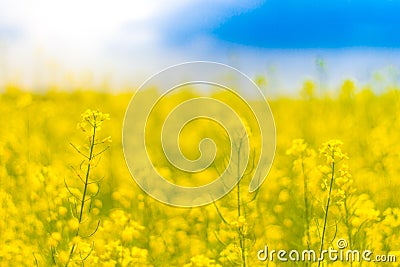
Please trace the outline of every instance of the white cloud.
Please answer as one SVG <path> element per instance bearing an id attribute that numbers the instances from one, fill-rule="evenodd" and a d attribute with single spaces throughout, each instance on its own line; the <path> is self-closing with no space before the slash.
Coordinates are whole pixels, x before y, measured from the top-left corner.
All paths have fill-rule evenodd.
<path id="1" fill-rule="evenodd" d="M 24 30 L 27 37 L 35 43 L 43 45 L 50 45 L 56 43 L 69 42 L 73 44 L 80 42 L 77 40 L 84 40 L 92 42 L 100 42 L 108 39 L 125 24 L 129 22 L 142 22 L 143 27 L 164 12 L 168 12 L 185 4 L 185 2 L 177 0 L 171 1 L 135 1 L 125 0 L 105 1 L 87 0 L 83 1 L 77 0 L 62 1 L 44 0 L 35 1 L 23 0 L 15 0 L 0 3 L 0 16 L 2 23 L 5 23 L 17 25 Z"/>
<path id="2" fill-rule="evenodd" d="M 107 52 L 111 43 L 122 42 L 132 47 L 137 51 L 147 49 L 157 41 L 158 32 L 153 26 L 155 21 L 160 17 L 192 3 L 191 1 L 175 0 L 168 1 L 108 0 L 63 0 L 59 1 L 49 0 L 32 1 L 28 0 L 0 0 L 0 29 L 5 26 L 7 31 L 16 29 L 20 38 L 12 41 L 8 36 L 0 36 L 0 62 L 0 78 L 13 78 L 17 72 L 21 80 L 30 81 L 35 80 L 36 73 L 48 71 L 47 61 L 56 61 L 62 68 L 76 72 L 83 70 L 90 70 L 101 74 L 115 68 L 108 63 L 115 62 Z M 127 36 L 126 32 L 126 25 L 138 25 Z M 2 77 L 1 72 L 7 73 L 10 77 Z M 32 70 L 34 65 L 36 70 Z"/>

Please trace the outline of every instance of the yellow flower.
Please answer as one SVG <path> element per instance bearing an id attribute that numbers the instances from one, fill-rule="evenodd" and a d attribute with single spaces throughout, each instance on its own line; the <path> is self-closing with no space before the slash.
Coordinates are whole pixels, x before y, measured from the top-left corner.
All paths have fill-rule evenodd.
<path id="1" fill-rule="evenodd" d="M 58 211 L 61 216 L 65 216 L 66 215 L 68 211 L 67 208 L 64 207 L 64 206 L 60 206 Z"/>
<path id="2" fill-rule="evenodd" d="M 81 238 L 78 236 L 76 236 L 72 238 L 72 243 L 75 244 L 79 244 L 81 242 Z"/>
<path id="3" fill-rule="evenodd" d="M 183 265 L 186 267 L 220 267 L 220 265 L 219 264 L 215 264 L 215 260 L 210 259 L 207 257 L 203 255 L 197 255 L 191 258 L 191 262 L 188 264 Z"/>
<path id="4" fill-rule="evenodd" d="M 322 147 L 320 150 L 320 154 L 324 155 L 326 157 L 326 161 L 328 165 L 330 165 L 336 161 L 339 161 L 343 159 L 348 159 L 347 155 L 343 153 L 342 154 L 341 147 L 343 144 L 343 142 L 339 140 L 330 140 L 322 145 Z"/>
<path id="5" fill-rule="evenodd" d="M 55 247 L 57 247 L 59 243 L 62 238 L 60 233 L 58 232 L 53 232 L 52 234 L 51 232 L 50 239 L 48 241 L 50 246 Z"/>
<path id="6" fill-rule="evenodd" d="M 288 155 L 299 156 L 303 154 L 306 150 L 307 149 L 307 145 L 303 139 L 296 139 L 292 141 L 292 145 L 291 148 L 286 151 L 287 156 Z"/>
<path id="7" fill-rule="evenodd" d="M 100 214 L 100 210 L 97 208 L 93 208 L 92 210 L 92 214 L 95 215 L 95 216 Z"/>
<path id="8" fill-rule="evenodd" d="M 51 238 L 52 238 L 57 241 L 60 241 L 61 239 L 61 234 L 58 232 L 54 232 L 51 234 Z"/>
<path id="9" fill-rule="evenodd" d="M 78 229 L 79 225 L 79 223 L 77 219 L 76 218 L 72 218 L 68 221 L 68 225 L 71 230 L 75 230 Z"/>
<path id="10" fill-rule="evenodd" d="M 280 202 L 285 202 L 289 200 L 290 196 L 289 192 L 287 191 L 289 190 L 282 190 L 279 194 L 278 198 Z"/>
<path id="11" fill-rule="evenodd" d="M 94 110 L 88 109 L 83 113 L 81 115 L 82 119 L 80 123 L 76 126 L 84 132 L 87 132 L 87 127 L 91 127 L 90 134 L 88 135 L 93 135 L 93 130 L 96 129 L 96 131 L 102 130 L 101 129 L 101 127 L 104 121 L 109 120 L 110 120 L 110 115 L 106 113 L 103 113 L 98 110 Z"/>
<path id="12" fill-rule="evenodd" d="M 132 228 L 134 227 L 127 227 L 123 230 L 122 235 L 122 240 L 126 242 L 131 242 L 133 240 L 135 229 Z"/>
<path id="13" fill-rule="evenodd" d="M 65 251 L 60 251 L 58 257 L 59 261 L 64 264 L 65 263 L 67 262 L 69 257 L 69 253 Z"/>

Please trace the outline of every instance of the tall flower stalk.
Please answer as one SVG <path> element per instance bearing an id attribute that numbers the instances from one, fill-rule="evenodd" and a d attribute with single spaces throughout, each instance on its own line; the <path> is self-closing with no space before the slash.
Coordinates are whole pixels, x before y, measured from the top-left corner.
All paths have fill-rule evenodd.
<path id="1" fill-rule="evenodd" d="M 235 230 L 237 236 L 238 242 L 234 244 L 237 249 L 238 257 L 236 261 L 232 261 L 231 264 L 240 266 L 244 267 L 248 267 L 248 261 L 247 257 L 248 251 L 248 242 L 250 239 L 249 234 L 250 228 L 248 222 L 248 218 L 246 218 L 246 204 L 247 204 L 255 200 L 258 194 L 258 189 L 251 198 L 247 201 L 243 199 L 242 190 L 242 185 L 241 183 L 244 177 L 249 176 L 254 170 L 254 153 L 251 153 L 247 167 L 246 171 L 242 174 L 240 170 L 243 159 L 243 152 L 245 144 L 244 142 L 246 137 L 245 133 L 244 135 L 238 137 L 236 142 L 234 144 L 234 149 L 236 153 L 236 170 L 231 170 L 233 171 L 232 175 L 237 179 L 235 204 L 236 206 L 236 217 L 233 221 L 229 222 L 229 220 L 224 218 L 217 205 L 214 201 L 213 203 L 218 214 L 224 223 Z"/>
<path id="2" fill-rule="evenodd" d="M 325 237 L 326 233 L 329 211 L 331 205 L 332 195 L 332 189 L 334 184 L 335 178 L 335 164 L 348 156 L 342 152 L 340 147 L 344 144 L 338 140 L 332 140 L 323 144 L 322 148 L 320 149 L 320 153 L 326 158 L 326 162 L 330 169 L 329 178 L 329 182 L 324 179 L 324 185 L 325 189 L 328 189 L 328 193 L 324 210 L 324 216 L 323 225 L 320 244 L 320 256 L 324 248 Z M 318 265 L 319 267 L 322 261 L 318 261 Z"/>
<path id="3" fill-rule="evenodd" d="M 83 225 L 86 221 L 91 212 L 92 202 L 99 192 L 100 184 L 100 179 L 93 179 L 91 173 L 92 169 L 96 166 L 98 162 L 95 162 L 99 156 L 105 152 L 110 147 L 106 144 L 111 142 L 111 138 L 107 137 L 101 140 L 98 139 L 98 134 L 104 122 L 110 119 L 109 114 L 105 114 L 99 111 L 95 111 L 88 109 L 81 115 L 82 119 L 80 123 L 78 123 L 78 128 L 87 135 L 87 145 L 86 149 L 81 149 L 71 143 L 71 145 L 83 158 L 83 159 L 78 169 L 74 168 L 73 169 L 82 187 L 82 193 L 80 194 L 75 192 L 81 192 L 81 190 L 75 190 L 69 186 L 66 180 L 65 181 L 66 188 L 71 195 L 72 203 L 72 215 L 77 219 L 78 223 L 76 231 L 72 240 L 72 244 L 67 261 L 65 262 L 64 266 L 68 266 L 73 259 L 75 254 L 78 254 L 77 250 L 80 238 L 87 239 L 94 235 L 97 231 L 100 224 L 99 219 L 91 233 L 85 235 L 82 233 Z M 84 262 L 89 257 L 93 250 L 93 243 L 91 249 L 85 254 L 79 253 L 79 257 L 78 261 Z M 90 190 L 89 187 L 94 187 L 94 190 Z"/>
<path id="4" fill-rule="evenodd" d="M 291 155 L 296 157 L 293 163 L 293 168 L 297 174 L 301 177 L 303 184 L 303 192 L 304 214 L 304 227 L 306 242 L 309 249 L 311 245 L 310 226 L 310 220 L 312 207 L 312 203 L 309 198 L 309 180 L 307 167 L 309 167 L 311 161 L 315 155 L 315 151 L 309 148 L 306 142 L 302 138 L 293 140 L 291 148 L 286 151 L 286 154 Z"/>

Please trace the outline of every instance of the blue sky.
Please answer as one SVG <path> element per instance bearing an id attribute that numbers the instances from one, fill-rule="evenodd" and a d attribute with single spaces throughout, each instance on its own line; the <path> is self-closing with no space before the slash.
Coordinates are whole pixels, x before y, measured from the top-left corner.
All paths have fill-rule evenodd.
<path id="1" fill-rule="evenodd" d="M 267 76 L 277 90 L 295 91 L 306 78 L 317 79 L 321 71 L 316 68 L 316 59 L 323 59 L 326 63 L 327 82 L 336 87 L 343 79 L 350 77 L 362 84 L 369 82 L 376 72 L 396 73 L 400 63 L 400 0 L 301 0 L 271 0 L 263 1 L 207 0 L 142 1 L 120 0 L 111 1 L 79 0 L 60 1 L 44 0 L 37 1 L 21 0 L 10 1 L 0 0 L 0 81 L 20 79 L 29 87 L 39 87 L 51 82 L 72 82 L 64 77 L 74 74 L 76 83 L 88 80 L 98 82 L 108 79 L 117 87 L 129 83 L 139 83 L 154 73 L 173 64 L 194 60 L 211 60 L 233 65 L 251 76 L 258 74 Z"/>
<path id="2" fill-rule="evenodd" d="M 400 1 L 376 0 L 336 0 L 318 1 L 304 0 L 300 1 L 288 0 L 271 0 L 266 2 L 258 8 L 241 15 L 233 17 L 212 31 L 217 38 L 235 43 L 268 48 L 337 48 L 362 46 L 367 47 L 400 47 Z"/>
<path id="3" fill-rule="evenodd" d="M 325 48 L 364 47 L 400 47 L 400 1 L 394 0 L 301 0 L 267 0 L 259 3 L 250 8 L 232 10 L 225 6 L 221 12 L 225 17 L 219 20 L 210 18 L 210 11 L 199 6 L 195 14 L 188 9 L 179 14 L 183 21 L 190 21 L 187 23 L 168 25 L 173 34 L 172 41 L 183 42 L 200 35 L 206 35 L 221 41 L 253 47 L 294 49 L 301 48 Z M 211 25 L 207 25 L 204 20 L 208 21 Z"/>

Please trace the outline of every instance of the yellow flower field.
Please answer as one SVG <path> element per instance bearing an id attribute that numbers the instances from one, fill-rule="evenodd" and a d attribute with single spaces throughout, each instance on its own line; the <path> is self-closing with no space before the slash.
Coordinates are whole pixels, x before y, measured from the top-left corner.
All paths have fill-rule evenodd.
<path id="1" fill-rule="evenodd" d="M 163 204 L 150 197 L 136 185 L 125 163 L 121 138 L 125 110 L 133 94 L 89 91 L 49 91 L 42 93 L 23 91 L 16 85 L 9 85 L 0 96 L 1 125 L 0 136 L 0 266 L 248 266 L 400 266 L 400 88 L 388 88 L 382 93 L 374 93 L 373 88 L 358 88 L 350 81 L 346 81 L 335 93 L 315 95 L 309 81 L 298 97 L 276 97 L 268 100 L 275 120 L 277 144 L 275 158 L 270 172 L 260 189 L 251 195 L 248 190 L 250 168 L 241 182 L 227 196 L 206 206 L 189 208 L 179 208 Z M 267 245 L 270 250 L 314 250 L 318 253 L 325 249 L 336 248 L 340 241 L 346 241 L 345 249 L 373 251 L 372 260 L 377 255 L 386 256 L 386 263 L 360 261 L 351 263 L 331 260 L 296 262 L 281 262 L 276 258 L 259 260 L 260 253 Z M 218 153 L 214 169 L 202 175 L 176 181 L 177 176 L 159 161 L 160 171 L 176 182 L 186 185 L 204 183 L 213 180 L 219 165 L 224 165 L 224 157 Z M 199 129 L 198 135 L 183 140 L 183 148 L 190 155 L 192 147 L 197 148 L 202 133 Z M 196 125 L 205 132 L 209 127 Z M 223 134 L 216 131 L 215 138 Z M 224 145 L 222 139 L 215 143 Z M 155 151 L 151 157 L 158 157 Z"/>

